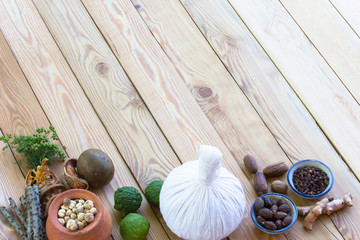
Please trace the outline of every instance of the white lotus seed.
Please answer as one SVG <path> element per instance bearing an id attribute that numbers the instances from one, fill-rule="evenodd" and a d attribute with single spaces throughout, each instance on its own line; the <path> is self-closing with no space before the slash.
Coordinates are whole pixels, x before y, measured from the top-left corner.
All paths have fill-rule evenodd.
<path id="1" fill-rule="evenodd" d="M 58 218 L 58 222 L 62 225 L 65 225 L 65 221 L 64 218 Z"/>
<path id="2" fill-rule="evenodd" d="M 84 218 L 86 222 L 90 223 L 91 222 L 94 220 L 94 215 L 91 213 L 86 213 Z"/>
<path id="3" fill-rule="evenodd" d="M 72 209 L 71 211 L 70 209 L 66 211 L 66 216 L 70 216 L 72 213 Z"/>
<path id="4" fill-rule="evenodd" d="M 94 207 L 93 201 L 89 200 L 87 200 L 84 204 L 85 209 L 92 209 L 90 208 Z"/>
<path id="5" fill-rule="evenodd" d="M 63 205 L 62 204 L 61 209 L 68 210 L 70 208 L 67 206 Z"/>
<path id="6" fill-rule="evenodd" d="M 86 203 L 85 202 L 85 200 L 83 199 L 79 199 L 79 201 L 78 202 L 82 204 Z"/>
<path id="7" fill-rule="evenodd" d="M 84 208 L 81 204 L 81 206 L 77 207 L 75 210 L 76 213 L 79 213 L 84 212 Z"/>
<path id="8" fill-rule="evenodd" d="M 85 215 L 86 213 L 90 213 L 90 209 L 85 209 L 84 211 Z"/>
<path id="9" fill-rule="evenodd" d="M 78 229 L 78 227 L 74 219 L 69 219 L 67 223 L 66 224 L 67 229 L 71 230 L 69 231 L 74 231 Z"/>
<path id="10" fill-rule="evenodd" d="M 66 216 L 65 215 L 66 211 L 64 209 L 60 209 L 58 212 L 58 217 L 62 218 Z"/>
<path id="11" fill-rule="evenodd" d="M 97 209 L 94 207 L 90 209 L 90 214 L 91 212 L 94 216 L 97 212 Z"/>
<path id="12" fill-rule="evenodd" d="M 83 229 L 85 226 L 83 222 L 78 222 L 77 225 L 78 225 L 78 229 Z"/>
<path id="13" fill-rule="evenodd" d="M 68 207 L 70 208 L 68 209 L 72 209 L 75 208 L 76 204 L 75 202 L 71 202 Z"/>
<path id="14" fill-rule="evenodd" d="M 70 216 L 65 216 L 64 219 L 66 224 L 68 221 L 69 219 L 70 221 Z"/>
<path id="15" fill-rule="evenodd" d="M 77 218 L 79 221 L 83 221 L 85 216 L 85 213 L 79 213 L 77 214 Z"/>

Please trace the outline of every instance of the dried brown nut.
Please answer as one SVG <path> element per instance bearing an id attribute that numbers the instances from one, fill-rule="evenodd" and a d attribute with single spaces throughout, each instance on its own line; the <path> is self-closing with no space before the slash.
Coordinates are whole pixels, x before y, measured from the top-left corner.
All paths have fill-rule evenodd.
<path id="1" fill-rule="evenodd" d="M 282 220 L 278 219 L 275 221 L 275 225 L 277 226 L 277 229 L 279 229 L 283 228 L 283 225 Z"/>
<path id="2" fill-rule="evenodd" d="M 280 198 L 279 200 L 278 198 L 277 205 L 279 206 L 287 203 L 286 202 L 284 199 Z"/>
<path id="3" fill-rule="evenodd" d="M 288 185 L 284 182 L 280 180 L 276 180 L 272 182 L 271 187 L 273 192 L 275 192 L 284 194 L 286 193 L 288 189 Z"/>
<path id="4" fill-rule="evenodd" d="M 291 210 L 288 204 L 283 204 L 279 206 L 278 210 L 282 212 L 289 213 Z"/>
<path id="5" fill-rule="evenodd" d="M 292 220 L 292 218 L 289 214 L 288 216 L 284 218 L 282 223 L 284 227 L 289 226 L 287 225 L 291 224 Z"/>
<path id="6" fill-rule="evenodd" d="M 255 174 L 254 181 L 254 187 L 256 192 L 259 196 L 264 194 L 267 193 L 268 189 L 267 183 L 264 174 L 262 172 L 258 172 Z"/>
<path id="7" fill-rule="evenodd" d="M 279 211 L 274 214 L 275 219 L 284 219 L 288 214 L 284 212 Z"/>
<path id="8" fill-rule="evenodd" d="M 266 228 L 270 230 L 276 230 L 277 228 L 277 227 L 274 222 L 270 221 L 265 221 L 264 226 Z"/>
<path id="9" fill-rule="evenodd" d="M 266 220 L 261 216 L 257 216 L 256 218 L 258 223 L 261 225 L 265 225 L 264 224 Z"/>
<path id="10" fill-rule="evenodd" d="M 269 197 L 265 196 L 261 198 L 264 200 L 264 206 L 270 208 L 272 205 L 271 199 Z"/>
<path id="11" fill-rule="evenodd" d="M 267 166 L 263 171 L 264 175 L 268 177 L 278 177 L 282 175 L 286 172 L 287 172 L 289 168 L 285 162 L 277 162 L 277 163 Z"/>
<path id="12" fill-rule="evenodd" d="M 255 211 L 259 211 L 260 209 L 264 207 L 264 200 L 261 198 L 259 198 L 255 200 L 254 205 L 254 209 Z"/>
<path id="13" fill-rule="evenodd" d="M 271 219 L 273 218 L 273 214 L 271 210 L 267 208 L 263 208 L 259 210 L 258 214 L 264 218 L 267 219 Z"/>
<path id="14" fill-rule="evenodd" d="M 274 199 L 270 199 L 271 201 L 271 205 L 277 205 L 277 201 Z"/>
<path id="15" fill-rule="evenodd" d="M 273 214 L 276 214 L 278 210 L 278 206 L 276 205 L 274 205 L 270 208 Z"/>
<path id="16" fill-rule="evenodd" d="M 254 157 L 250 155 L 246 155 L 244 158 L 244 164 L 247 169 L 250 173 L 254 174 L 258 171 L 258 167 L 256 161 Z"/>

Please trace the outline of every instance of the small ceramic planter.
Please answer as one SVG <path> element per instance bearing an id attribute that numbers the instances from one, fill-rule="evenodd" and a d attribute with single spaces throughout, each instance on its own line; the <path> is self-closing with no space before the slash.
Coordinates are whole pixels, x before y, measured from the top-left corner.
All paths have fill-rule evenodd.
<path id="1" fill-rule="evenodd" d="M 87 190 L 81 189 L 73 189 L 64 192 L 56 196 L 50 205 L 48 216 L 46 223 L 46 229 L 47 235 L 49 240 L 107 240 L 110 238 L 112 227 L 112 223 L 110 215 L 104 206 L 99 198 L 93 193 Z M 63 203 L 64 198 L 74 199 L 81 198 L 85 200 L 92 200 L 94 203 L 94 205 L 97 209 L 97 213 L 95 216 L 94 221 L 84 228 L 80 230 L 72 231 L 69 230 L 58 222 L 58 218 L 57 214 L 59 209 Z"/>

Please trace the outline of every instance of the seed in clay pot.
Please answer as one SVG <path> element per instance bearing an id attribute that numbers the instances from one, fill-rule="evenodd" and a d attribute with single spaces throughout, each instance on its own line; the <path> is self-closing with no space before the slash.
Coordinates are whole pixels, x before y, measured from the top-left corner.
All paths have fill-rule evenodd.
<path id="1" fill-rule="evenodd" d="M 282 199 L 278 199 L 277 204 L 279 206 L 287 203 L 286 202 L 285 200 L 281 198 Z"/>
<path id="2" fill-rule="evenodd" d="M 284 182 L 280 180 L 276 180 L 272 182 L 271 187 L 273 192 L 275 192 L 284 194 L 286 193 L 288 189 L 288 185 Z"/>
<path id="3" fill-rule="evenodd" d="M 254 174 L 258 171 L 258 167 L 256 161 L 254 157 L 250 155 L 246 155 L 244 158 L 244 164 L 247 169 L 250 173 Z"/>
<path id="4" fill-rule="evenodd" d="M 275 221 L 275 225 L 277 226 L 277 230 L 278 229 L 284 228 L 283 227 L 282 223 L 283 225 L 282 220 L 278 219 Z"/>
<path id="5" fill-rule="evenodd" d="M 287 213 L 279 211 L 274 214 L 275 219 L 284 219 L 287 215 Z"/>
<path id="6" fill-rule="evenodd" d="M 259 216 L 256 217 L 258 223 L 261 225 L 264 225 L 265 221 L 266 221 L 263 217 Z"/>
<path id="7" fill-rule="evenodd" d="M 254 210 L 257 211 L 264 207 L 264 200 L 261 198 L 259 198 L 255 200 L 254 205 Z"/>
<path id="8" fill-rule="evenodd" d="M 282 212 L 289 213 L 291 210 L 288 204 L 283 204 L 279 206 L 278 210 Z"/>
<path id="9" fill-rule="evenodd" d="M 263 208 L 259 210 L 258 214 L 266 219 L 271 219 L 273 218 L 273 214 L 271 210 L 267 208 Z"/>
<path id="10" fill-rule="evenodd" d="M 278 206 L 276 205 L 274 205 L 270 208 L 273 214 L 276 214 L 278 210 Z"/>
<path id="11" fill-rule="evenodd" d="M 264 206 L 270 208 L 272 205 L 271 199 L 269 197 L 265 196 L 263 198 L 264 202 Z"/>
<path id="12" fill-rule="evenodd" d="M 267 183 L 264 174 L 261 172 L 257 172 L 254 177 L 254 187 L 256 192 L 259 196 L 264 194 L 267 193 L 268 189 Z"/>
<path id="13" fill-rule="evenodd" d="M 287 225 L 291 224 L 292 220 L 292 218 L 289 214 L 288 216 L 284 218 L 282 223 L 284 227 L 289 226 Z"/>
<path id="14" fill-rule="evenodd" d="M 263 172 L 266 177 L 277 177 L 281 176 L 286 172 L 287 172 L 289 168 L 285 162 L 277 162 L 277 163 L 270 165 L 265 168 L 264 168 Z"/>
<path id="15" fill-rule="evenodd" d="M 266 228 L 270 230 L 276 230 L 277 228 L 277 227 L 274 222 L 270 221 L 265 221 L 264 226 Z"/>

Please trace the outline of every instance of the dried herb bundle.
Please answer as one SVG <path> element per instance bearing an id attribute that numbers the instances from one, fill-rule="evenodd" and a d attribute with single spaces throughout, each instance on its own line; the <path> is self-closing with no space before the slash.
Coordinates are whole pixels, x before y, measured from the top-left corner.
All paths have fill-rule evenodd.
<path id="1" fill-rule="evenodd" d="M 23 240 L 30 240 L 34 239 L 39 240 L 45 240 L 47 239 L 44 222 L 42 218 L 40 203 L 39 198 L 39 189 L 37 185 L 32 186 L 27 186 L 25 190 L 25 196 L 20 197 L 20 201 L 23 208 L 23 211 L 17 206 L 13 199 L 9 198 L 9 203 L 14 214 L 14 216 L 3 206 L 0 207 L 0 214 L 4 215 L 4 216 L 15 230 L 19 234 Z"/>
<path id="2" fill-rule="evenodd" d="M 65 160 L 65 154 L 60 150 L 58 145 L 50 142 L 50 140 L 59 141 L 59 139 L 54 127 L 50 125 L 49 130 L 45 130 L 44 128 L 37 128 L 36 133 L 30 136 L 18 136 L 10 134 L 6 134 L 6 138 L 5 136 L 0 137 L 0 141 L 2 141 L 7 144 L 3 149 L 4 150 L 7 148 L 15 149 L 16 151 L 24 156 L 28 167 L 32 169 L 36 169 L 37 165 L 41 165 L 43 159 L 47 157 L 49 165 L 53 161 L 55 157 L 59 157 L 61 160 Z"/>

